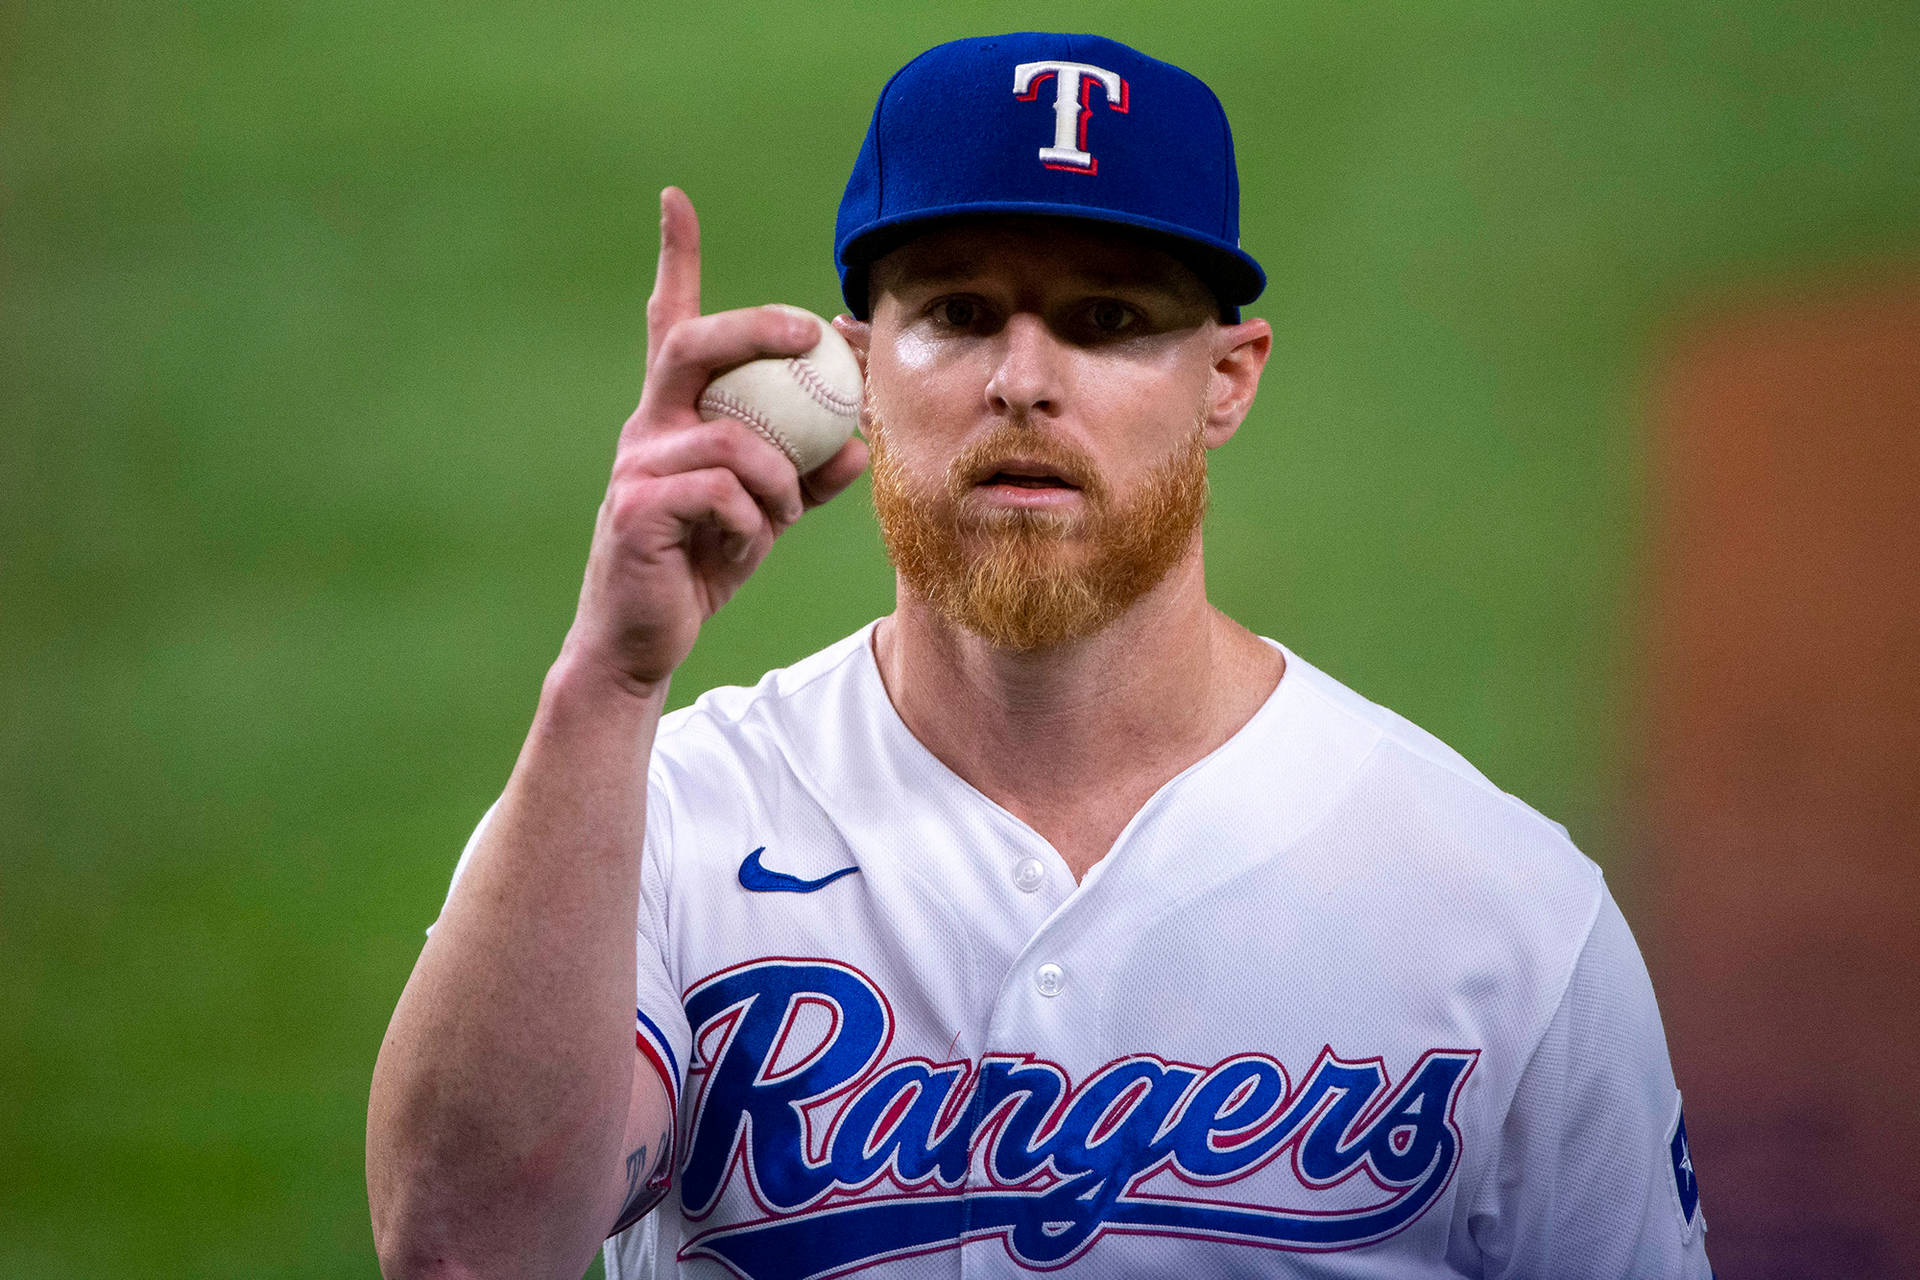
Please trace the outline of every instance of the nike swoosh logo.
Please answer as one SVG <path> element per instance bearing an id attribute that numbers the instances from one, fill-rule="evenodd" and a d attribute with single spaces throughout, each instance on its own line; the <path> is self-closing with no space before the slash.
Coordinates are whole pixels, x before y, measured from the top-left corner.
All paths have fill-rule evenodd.
<path id="1" fill-rule="evenodd" d="M 749 853 L 740 865 L 737 878 L 741 886 L 750 891 L 808 893 L 814 892 L 843 877 L 860 871 L 857 866 L 846 867 L 819 878 L 810 880 L 765 868 L 760 861 L 765 847 L 761 846 Z"/>

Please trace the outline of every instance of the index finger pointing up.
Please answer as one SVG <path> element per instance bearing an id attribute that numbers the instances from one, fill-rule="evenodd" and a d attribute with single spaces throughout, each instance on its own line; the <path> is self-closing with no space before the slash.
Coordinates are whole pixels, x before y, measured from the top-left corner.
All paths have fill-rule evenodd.
<path id="1" fill-rule="evenodd" d="M 650 368 L 667 331 L 676 323 L 700 315 L 700 236 L 697 216 L 689 198 L 680 188 L 669 186 L 661 192 L 660 246 L 655 284 L 647 305 L 647 360 Z"/>

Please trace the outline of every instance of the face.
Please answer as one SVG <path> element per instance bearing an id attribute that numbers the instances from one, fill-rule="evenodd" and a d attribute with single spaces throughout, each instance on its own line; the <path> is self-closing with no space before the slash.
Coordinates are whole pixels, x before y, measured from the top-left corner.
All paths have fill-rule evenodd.
<path id="1" fill-rule="evenodd" d="M 1269 340 L 1264 322 L 1222 328 L 1206 286 L 1169 255 L 1127 234 L 1054 222 L 1004 219 L 969 223 L 920 237 L 874 264 L 872 324 L 851 335 L 868 349 L 868 421 L 875 502 L 888 551 L 907 588 L 955 623 L 1004 648 L 1035 651 L 1082 638 L 1106 626 L 1196 551 L 1206 500 L 1206 451 L 1229 437 L 1249 404 Z"/>

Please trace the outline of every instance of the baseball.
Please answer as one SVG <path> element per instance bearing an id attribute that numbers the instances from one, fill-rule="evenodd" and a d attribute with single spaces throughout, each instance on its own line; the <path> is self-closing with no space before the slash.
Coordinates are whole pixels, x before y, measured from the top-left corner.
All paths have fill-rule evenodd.
<path id="1" fill-rule="evenodd" d="M 851 436 L 857 424 L 863 386 L 860 368 L 852 349 L 825 320 L 801 308 L 775 303 L 782 310 L 812 320 L 820 329 L 819 341 L 807 352 L 795 357 L 757 359 L 724 372 L 709 383 L 697 403 L 702 419 L 732 418 L 746 423 L 781 449 L 803 476 L 830 459 Z"/>

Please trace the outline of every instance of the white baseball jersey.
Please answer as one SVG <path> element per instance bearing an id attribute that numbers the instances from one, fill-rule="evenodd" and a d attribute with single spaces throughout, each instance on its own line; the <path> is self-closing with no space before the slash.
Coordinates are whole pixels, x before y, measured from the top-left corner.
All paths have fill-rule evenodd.
<path id="1" fill-rule="evenodd" d="M 904 727 L 879 680 L 868 629 L 748 689 L 716 689 L 665 720 L 651 762 L 638 943 L 638 1043 L 675 1100 L 678 1140 L 672 1190 L 657 1211 L 606 1244 L 611 1278 L 1022 1277 L 1690 1277 L 1709 1277 L 1697 1189 L 1655 999 L 1640 954 L 1599 873 L 1557 826 L 1494 787 L 1448 747 L 1291 654 L 1276 692 L 1232 739 L 1159 789 L 1079 885 L 1047 841 L 946 768 Z"/>

